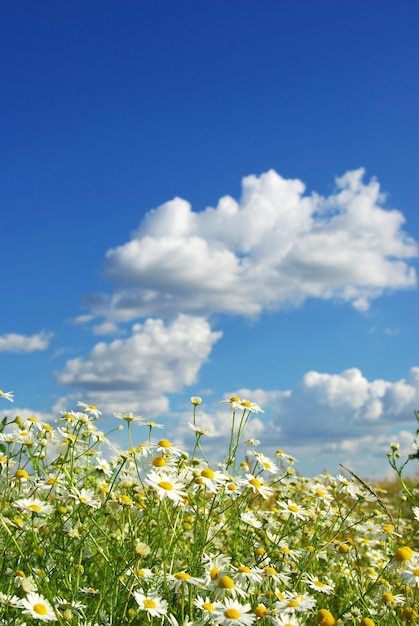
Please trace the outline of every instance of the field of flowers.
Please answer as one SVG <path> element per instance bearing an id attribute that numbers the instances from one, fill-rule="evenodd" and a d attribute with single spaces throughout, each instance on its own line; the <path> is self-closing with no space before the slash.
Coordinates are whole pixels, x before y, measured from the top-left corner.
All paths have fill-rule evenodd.
<path id="1" fill-rule="evenodd" d="M 347 470 L 335 477 L 325 473 L 314 478 L 303 478 L 296 473 L 294 459 L 281 449 L 272 457 L 265 456 L 254 439 L 243 442 L 246 423 L 261 407 L 236 397 L 226 400 L 226 418 L 231 421 L 231 442 L 217 464 L 207 462 L 204 441 L 209 434 L 199 420 L 200 397 L 192 397 L 190 429 L 195 433 L 195 448 L 189 452 L 175 447 L 157 425 L 131 413 L 115 415 L 115 424 L 127 429 L 127 451 L 118 450 L 100 429 L 100 410 L 80 402 L 76 410 L 63 413 L 53 425 L 30 418 L 24 420 L 6 410 L 0 430 L 0 537 L 2 554 L 0 580 L 0 625 L 16 625 L 53 621 L 63 625 L 115 625 L 119 624 L 261 626 L 335 625 L 386 626 L 419 623 L 419 491 L 404 481 L 397 443 L 392 445 L 387 457 L 402 481 L 399 495 L 394 501 Z M 132 426 L 143 426 L 144 443 L 132 445 Z M 0 391 L 0 398 L 13 401 L 13 393 Z M 419 454 L 414 451 L 407 462 Z"/>

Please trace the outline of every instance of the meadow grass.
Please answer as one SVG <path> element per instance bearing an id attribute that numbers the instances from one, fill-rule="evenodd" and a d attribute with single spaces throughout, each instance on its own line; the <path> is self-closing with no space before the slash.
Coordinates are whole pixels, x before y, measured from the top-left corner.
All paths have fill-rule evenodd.
<path id="1" fill-rule="evenodd" d="M 176 448 L 156 425 L 132 414 L 115 414 L 116 422 L 127 429 L 127 450 L 119 451 L 99 428 L 100 410 L 81 402 L 76 410 L 63 413 L 54 425 L 17 416 L 4 418 L 0 431 L 1 504 L 0 513 L 1 568 L 0 573 L 0 624 L 17 625 L 54 621 L 64 625 L 113 625 L 117 624 L 263 626 L 335 625 L 386 626 L 419 623 L 419 499 L 417 486 L 404 480 L 405 461 L 400 460 L 397 444 L 393 444 L 387 455 L 401 485 L 388 499 L 384 485 L 370 485 L 350 471 L 334 477 L 325 473 L 310 479 L 297 475 L 293 458 L 281 449 L 272 458 L 263 454 L 255 440 L 242 441 L 250 415 L 261 410 L 258 405 L 233 397 L 226 402 L 226 418 L 232 423 L 229 446 L 216 464 L 208 462 L 205 452 L 206 426 L 199 423 L 200 398 L 193 396 L 190 427 L 195 435 L 195 446 L 191 452 Z M 144 441 L 137 446 L 132 444 L 132 425 L 143 427 Z M 12 393 L 0 392 L 0 397 L 13 400 Z"/>

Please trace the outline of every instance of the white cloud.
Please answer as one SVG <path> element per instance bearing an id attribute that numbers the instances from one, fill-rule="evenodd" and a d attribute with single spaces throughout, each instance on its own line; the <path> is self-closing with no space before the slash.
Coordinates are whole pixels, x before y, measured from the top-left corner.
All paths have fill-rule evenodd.
<path id="1" fill-rule="evenodd" d="M 142 324 L 134 324 L 130 337 L 115 340 L 110 343 L 97 343 L 89 355 L 69 360 L 63 370 L 56 375 L 59 383 L 83 392 L 85 398 L 108 411 L 142 411 L 149 417 L 166 412 L 169 406 L 167 394 L 181 391 L 184 386 L 195 383 L 201 366 L 207 361 L 213 345 L 221 336 L 222 332 L 213 332 L 205 318 L 184 315 L 180 315 L 168 325 L 160 319 L 148 319 Z"/>
<path id="2" fill-rule="evenodd" d="M 41 332 L 30 336 L 15 333 L 11 333 L 0 336 L 0 352 L 26 353 L 45 350 L 49 347 L 50 341 L 53 335 L 52 333 Z"/>
<path id="3" fill-rule="evenodd" d="M 411 368 L 408 378 L 393 382 L 377 379 L 369 382 L 358 368 L 348 369 L 339 374 L 329 374 L 312 371 L 305 374 L 294 390 L 274 391 L 240 389 L 235 392 L 257 402 L 266 409 L 271 421 L 270 427 L 266 429 L 264 437 L 267 443 L 271 444 L 269 432 L 269 428 L 280 429 L 282 446 L 303 446 L 308 444 L 319 447 L 328 446 L 330 450 L 346 441 L 349 447 L 349 442 L 361 441 L 366 437 L 380 437 L 386 435 L 392 425 L 412 423 L 414 419 L 413 412 L 419 408 L 419 367 Z"/>
<path id="4" fill-rule="evenodd" d="M 93 312 L 117 320 L 126 320 L 153 315 L 165 317 L 181 312 L 207 316 L 215 312 L 250 316 L 259 314 L 262 310 L 298 306 L 311 297 L 347 301 L 360 310 L 366 310 L 371 300 L 388 290 L 411 288 L 416 284 L 415 271 L 406 261 L 417 255 L 417 247 L 403 230 L 404 218 L 400 211 L 383 209 L 384 197 L 375 178 L 363 184 L 364 169 L 358 169 L 336 179 L 336 191 L 329 196 L 305 195 L 305 185 L 299 180 L 286 180 L 272 170 L 258 177 L 253 175 L 243 178 L 240 202 L 228 196 L 222 197 L 216 206 L 195 213 L 187 201 L 176 198 L 149 212 L 127 243 L 109 250 L 106 255 L 106 275 L 115 282 L 116 290 L 109 298 L 103 294 L 92 295 L 87 301 Z"/>

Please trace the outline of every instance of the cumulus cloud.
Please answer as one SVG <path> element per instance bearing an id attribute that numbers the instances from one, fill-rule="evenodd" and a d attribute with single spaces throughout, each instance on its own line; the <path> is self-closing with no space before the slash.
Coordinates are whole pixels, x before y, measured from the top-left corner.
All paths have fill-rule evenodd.
<path id="1" fill-rule="evenodd" d="M 335 299 L 348 302 L 361 311 L 367 309 L 371 300 L 390 290 L 412 288 L 416 283 L 416 273 L 406 260 L 418 255 L 416 244 L 403 230 L 404 218 L 401 212 L 382 208 L 385 198 L 376 179 L 363 183 L 364 169 L 358 169 L 337 178 L 335 191 L 325 198 L 315 193 L 307 195 L 302 181 L 285 179 L 272 170 L 258 176 L 246 176 L 242 182 L 242 194 L 239 202 L 229 196 L 222 197 L 216 206 L 195 213 L 187 201 L 176 198 L 147 213 L 131 240 L 106 252 L 106 275 L 115 283 L 115 290 L 110 296 L 99 294 L 90 296 L 86 302 L 94 313 L 117 320 L 126 320 L 150 316 L 172 316 L 180 312 L 206 316 L 214 312 L 250 316 L 258 315 L 262 310 L 299 306 L 308 298 Z"/>
<path id="2" fill-rule="evenodd" d="M 419 408 L 419 368 L 415 367 L 410 370 L 408 378 L 393 382 L 378 379 L 369 381 L 358 368 L 349 369 L 337 374 L 320 373 L 315 371 L 307 372 L 293 390 L 277 390 L 273 391 L 240 389 L 237 393 L 250 398 L 269 410 L 271 422 L 264 435 L 266 443 L 271 443 L 272 433 L 279 433 L 282 445 L 302 446 L 307 445 L 326 446 L 329 451 L 345 442 L 346 447 L 356 445 L 355 441 L 384 436 L 389 430 L 390 426 L 412 423 L 414 411 Z"/>
<path id="3" fill-rule="evenodd" d="M 41 332 L 30 336 L 21 334 L 11 333 L 0 336 L 0 352 L 26 353 L 45 350 L 49 347 L 51 339 L 53 335 L 52 333 Z"/>
<path id="4" fill-rule="evenodd" d="M 57 373 L 58 383 L 83 393 L 83 397 L 95 404 L 105 407 L 107 411 L 142 411 L 149 417 L 165 413 L 169 406 L 167 394 L 181 391 L 184 386 L 195 383 L 201 366 L 207 361 L 213 345 L 221 336 L 222 332 L 213 332 L 205 318 L 187 315 L 180 315 L 167 325 L 160 319 L 149 318 L 142 324 L 134 324 L 129 337 L 115 340 L 109 343 L 103 342 L 96 344 L 88 356 L 68 360 L 63 371 Z"/>

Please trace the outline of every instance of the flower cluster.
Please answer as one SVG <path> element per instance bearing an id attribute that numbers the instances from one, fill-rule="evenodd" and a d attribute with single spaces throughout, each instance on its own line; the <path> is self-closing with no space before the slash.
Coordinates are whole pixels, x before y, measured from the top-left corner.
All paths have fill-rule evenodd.
<path id="1" fill-rule="evenodd" d="M 417 624 L 419 595 L 419 506 L 412 506 L 408 515 L 384 499 L 385 495 L 353 476 L 323 474 L 312 478 L 300 477 L 294 467 L 295 459 L 280 450 L 272 458 L 259 451 L 255 439 L 241 448 L 242 460 L 238 459 L 240 442 L 251 414 L 263 411 L 257 404 L 234 397 L 226 401 L 231 409 L 231 438 L 225 458 L 210 464 L 201 445 L 207 431 L 199 423 L 200 398 L 192 397 L 193 417 L 190 425 L 197 442 L 191 455 L 168 438 L 154 435 L 159 426 L 131 413 L 114 415 L 127 427 L 129 448 L 118 452 L 98 426 L 102 413 L 94 406 L 79 402 L 77 410 L 64 412 L 54 425 L 33 418 L 4 420 L 0 434 L 0 537 L 3 555 L 0 583 L 0 617 L 2 625 L 43 622 L 89 626 L 101 624 L 168 624 L 172 626 L 268 626 Z M 134 422 L 148 427 L 148 440 L 133 444 L 131 426 Z M 11 393 L 1 392 L 0 396 L 12 401 Z"/>

